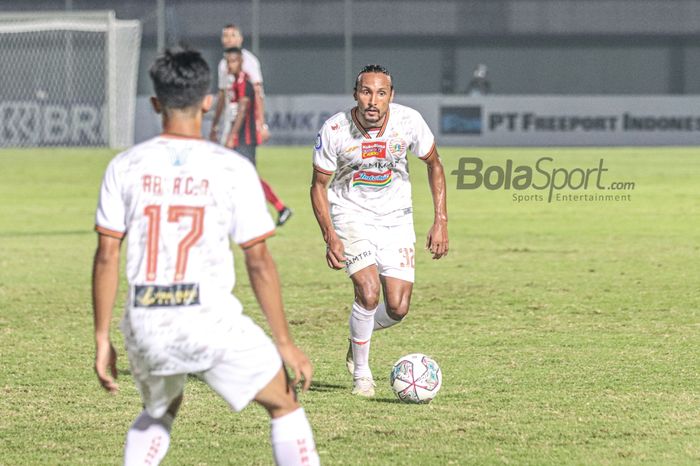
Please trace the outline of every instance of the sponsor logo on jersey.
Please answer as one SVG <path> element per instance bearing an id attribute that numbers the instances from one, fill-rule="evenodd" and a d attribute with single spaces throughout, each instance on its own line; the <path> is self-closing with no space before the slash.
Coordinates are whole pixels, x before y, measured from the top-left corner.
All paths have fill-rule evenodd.
<path id="1" fill-rule="evenodd" d="M 364 251 L 354 256 L 348 256 L 346 260 L 345 265 L 348 267 L 354 264 L 362 259 L 367 258 L 371 256 L 371 251 Z"/>
<path id="2" fill-rule="evenodd" d="M 386 186 L 392 182 L 392 170 L 387 170 L 381 173 L 369 171 L 362 171 L 356 172 L 353 176 L 353 187 L 358 186 L 370 186 L 381 187 Z"/>
<path id="3" fill-rule="evenodd" d="M 322 146 L 322 141 L 320 133 L 317 133 L 317 135 L 315 141 L 315 150 L 320 150 Z"/>
<path id="4" fill-rule="evenodd" d="M 397 163 L 393 161 L 388 161 L 376 160 L 369 162 L 364 162 L 361 166 L 363 170 L 382 170 L 382 171 L 395 168 L 397 165 Z M 355 170 L 359 170 L 360 168 L 356 166 Z"/>
<path id="5" fill-rule="evenodd" d="M 362 158 L 364 159 L 373 157 L 378 158 L 386 158 L 386 141 L 373 141 L 371 142 L 362 142 Z"/>
<path id="6" fill-rule="evenodd" d="M 405 140 L 401 138 L 392 138 L 388 143 L 388 148 L 391 155 L 395 157 L 400 157 L 405 154 L 407 145 Z"/>
<path id="7" fill-rule="evenodd" d="M 167 307 L 200 305 L 199 284 L 182 284 L 168 285 L 164 286 L 160 285 L 136 285 L 134 289 L 134 298 L 133 303 L 134 307 Z"/>

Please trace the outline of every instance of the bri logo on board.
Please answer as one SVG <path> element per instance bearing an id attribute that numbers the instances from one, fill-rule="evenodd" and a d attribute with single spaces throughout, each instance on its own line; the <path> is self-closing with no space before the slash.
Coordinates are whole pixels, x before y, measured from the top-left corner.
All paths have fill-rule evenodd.
<path id="1" fill-rule="evenodd" d="M 353 175 L 353 186 L 375 186 L 379 187 L 386 186 L 392 181 L 392 173 L 390 169 L 383 172 L 359 171 Z"/>
<path id="2" fill-rule="evenodd" d="M 380 158 L 386 158 L 386 141 L 375 141 L 371 142 L 362 142 L 362 159 L 371 158 L 371 157 Z"/>

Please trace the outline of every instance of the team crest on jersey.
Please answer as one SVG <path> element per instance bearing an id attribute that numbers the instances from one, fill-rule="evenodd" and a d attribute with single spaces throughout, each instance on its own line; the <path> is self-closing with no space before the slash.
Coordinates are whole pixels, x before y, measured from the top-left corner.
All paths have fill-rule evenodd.
<path id="1" fill-rule="evenodd" d="M 358 186 L 370 186 L 381 187 L 386 186 L 392 182 L 392 170 L 387 170 L 383 172 L 362 171 L 356 172 L 353 176 L 353 187 Z"/>
<path id="2" fill-rule="evenodd" d="M 158 285 L 136 285 L 134 288 L 134 298 L 133 303 L 134 307 L 166 307 L 200 305 L 199 284 L 189 284 L 181 283 L 179 284 L 162 286 Z"/>
<path id="3" fill-rule="evenodd" d="M 371 142 L 362 142 L 362 159 L 371 158 L 371 157 L 380 158 L 386 158 L 386 141 L 373 141 Z"/>
<path id="4" fill-rule="evenodd" d="M 322 141 L 320 133 L 318 133 L 315 140 L 315 150 L 320 150 L 322 146 Z"/>
<path id="5" fill-rule="evenodd" d="M 388 141 L 388 149 L 391 155 L 398 158 L 405 154 L 407 146 L 405 139 L 399 138 L 394 138 Z"/>

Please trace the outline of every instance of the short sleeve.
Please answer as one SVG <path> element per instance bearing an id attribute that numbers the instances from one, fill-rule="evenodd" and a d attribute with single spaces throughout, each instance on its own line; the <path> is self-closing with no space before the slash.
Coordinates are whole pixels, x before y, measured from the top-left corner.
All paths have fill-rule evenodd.
<path id="1" fill-rule="evenodd" d="M 261 70 L 261 66 L 259 61 L 257 57 L 252 53 L 246 49 L 243 49 L 242 53 L 243 57 L 243 63 L 242 67 L 243 71 L 247 74 L 250 81 L 254 84 L 263 82 L 263 78 Z"/>
<path id="2" fill-rule="evenodd" d="M 332 145 L 331 137 L 328 122 L 321 127 L 321 131 L 317 134 L 314 145 L 313 158 L 313 164 L 314 168 L 322 173 L 329 175 L 333 174 L 337 167 L 337 155 Z"/>
<path id="3" fill-rule="evenodd" d="M 126 233 L 126 209 L 122 195 L 121 185 L 114 159 L 107 167 L 101 186 L 95 221 L 95 230 L 102 234 L 118 238 L 123 238 Z"/>
<path id="4" fill-rule="evenodd" d="M 225 59 L 221 59 L 219 63 L 218 70 L 218 90 L 226 90 L 228 82 L 228 69 L 227 64 Z"/>
<path id="5" fill-rule="evenodd" d="M 413 135 L 411 143 L 409 147 L 412 152 L 421 159 L 426 160 L 435 153 L 435 137 L 425 121 L 419 113 L 414 111 L 412 120 L 413 131 Z"/>
<path id="6" fill-rule="evenodd" d="M 229 234 L 234 242 L 238 244 L 243 248 L 248 248 L 274 234 L 275 228 L 273 221 L 267 209 L 265 199 L 259 177 L 251 163 L 242 160 L 242 168 L 238 172 L 235 182 L 237 187 L 233 202 L 233 217 Z"/>

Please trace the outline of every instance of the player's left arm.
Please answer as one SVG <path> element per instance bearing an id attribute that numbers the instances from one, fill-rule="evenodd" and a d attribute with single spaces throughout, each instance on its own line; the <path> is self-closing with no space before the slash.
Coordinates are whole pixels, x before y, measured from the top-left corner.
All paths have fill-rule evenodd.
<path id="1" fill-rule="evenodd" d="M 265 98 L 263 83 L 261 82 L 254 82 L 256 109 L 256 127 L 261 136 L 263 143 L 268 141 L 270 138 L 269 128 L 265 122 L 265 108 L 264 104 Z"/>
<path id="2" fill-rule="evenodd" d="M 93 314 L 94 318 L 94 333 L 96 349 L 94 368 L 99 381 L 105 390 L 111 393 L 115 393 L 119 390 L 116 382 L 117 374 L 117 355 L 110 338 L 110 325 L 117 292 L 118 284 L 120 250 L 122 239 L 102 234 L 98 234 L 98 244 L 94 259 L 92 281 Z"/>
<path id="3" fill-rule="evenodd" d="M 311 382 L 313 371 L 311 364 L 308 358 L 294 343 L 290 334 L 286 317 L 283 308 L 279 276 L 273 259 L 264 241 L 260 241 L 244 249 L 246 266 L 253 291 L 269 324 L 271 333 L 282 358 L 287 366 L 294 372 L 294 383 L 304 380 L 303 389 L 307 391 Z"/>
<path id="4" fill-rule="evenodd" d="M 239 132 L 243 125 L 248 106 L 250 103 L 249 97 L 245 96 L 241 96 L 238 102 L 238 109 L 235 120 L 233 121 L 226 145 L 226 147 L 230 148 L 234 148 L 239 144 L 238 137 Z"/>
<path id="5" fill-rule="evenodd" d="M 434 221 L 428 233 L 425 246 L 433 256 L 433 259 L 439 259 L 448 253 L 449 246 L 447 224 L 446 189 L 446 184 L 443 166 L 435 147 L 433 150 L 425 160 L 428 172 L 428 178 L 434 206 Z"/>

